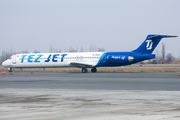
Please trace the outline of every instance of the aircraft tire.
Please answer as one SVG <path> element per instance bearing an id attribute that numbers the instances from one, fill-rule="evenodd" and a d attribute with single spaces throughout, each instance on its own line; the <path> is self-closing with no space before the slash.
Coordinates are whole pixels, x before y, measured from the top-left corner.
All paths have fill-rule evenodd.
<path id="1" fill-rule="evenodd" d="M 91 71 L 92 73 L 96 73 L 97 71 L 97 69 L 96 68 L 92 68 Z"/>
<path id="2" fill-rule="evenodd" d="M 85 68 L 82 68 L 82 73 L 87 73 L 89 71 Z"/>

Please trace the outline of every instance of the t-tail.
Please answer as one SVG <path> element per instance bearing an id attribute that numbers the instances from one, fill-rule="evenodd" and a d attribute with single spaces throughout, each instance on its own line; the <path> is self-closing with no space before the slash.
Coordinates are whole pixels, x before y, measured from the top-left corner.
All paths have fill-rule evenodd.
<path id="1" fill-rule="evenodd" d="M 156 35 L 152 34 L 154 35 L 148 35 L 146 39 L 136 50 L 132 51 L 133 52 L 138 52 L 144 54 L 151 54 L 154 50 L 158 44 L 161 40 L 163 38 L 178 37 L 176 36 L 162 35 Z"/>

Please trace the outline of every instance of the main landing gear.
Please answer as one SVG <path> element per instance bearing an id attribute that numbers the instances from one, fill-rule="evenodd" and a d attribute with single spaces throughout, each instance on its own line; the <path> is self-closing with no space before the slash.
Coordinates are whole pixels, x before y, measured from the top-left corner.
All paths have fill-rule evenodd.
<path id="1" fill-rule="evenodd" d="M 85 68 L 82 68 L 82 73 L 87 73 L 89 71 Z"/>
<path id="2" fill-rule="evenodd" d="M 82 73 L 87 73 L 89 71 L 85 68 L 82 68 Z M 97 71 L 97 69 L 96 68 L 92 68 L 91 71 L 92 73 L 96 73 Z"/>
<path id="3" fill-rule="evenodd" d="M 91 71 L 92 73 L 96 73 L 97 71 L 97 69 L 96 68 L 92 68 Z"/>

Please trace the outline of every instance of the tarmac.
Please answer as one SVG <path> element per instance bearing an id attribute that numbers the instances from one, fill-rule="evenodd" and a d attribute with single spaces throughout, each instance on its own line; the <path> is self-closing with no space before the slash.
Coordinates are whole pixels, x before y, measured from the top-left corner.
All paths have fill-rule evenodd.
<path id="1" fill-rule="evenodd" d="M 148 73 L 142 72 L 134 73 L 112 72 L 113 73 L 103 72 L 94 73 L 64 72 L 18 72 L 8 73 L 5 75 L 0 75 L 0 120 L 71 120 L 117 120 L 121 119 L 146 120 L 180 120 L 180 73 L 169 72 L 165 73 Z"/>

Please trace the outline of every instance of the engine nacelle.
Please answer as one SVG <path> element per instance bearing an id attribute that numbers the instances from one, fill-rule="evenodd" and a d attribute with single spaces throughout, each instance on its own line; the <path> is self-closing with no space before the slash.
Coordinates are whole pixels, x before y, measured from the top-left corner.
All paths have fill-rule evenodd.
<path id="1" fill-rule="evenodd" d="M 112 62 L 118 63 L 125 62 L 133 62 L 135 60 L 134 57 L 125 55 L 111 55 L 107 56 L 107 61 Z"/>

